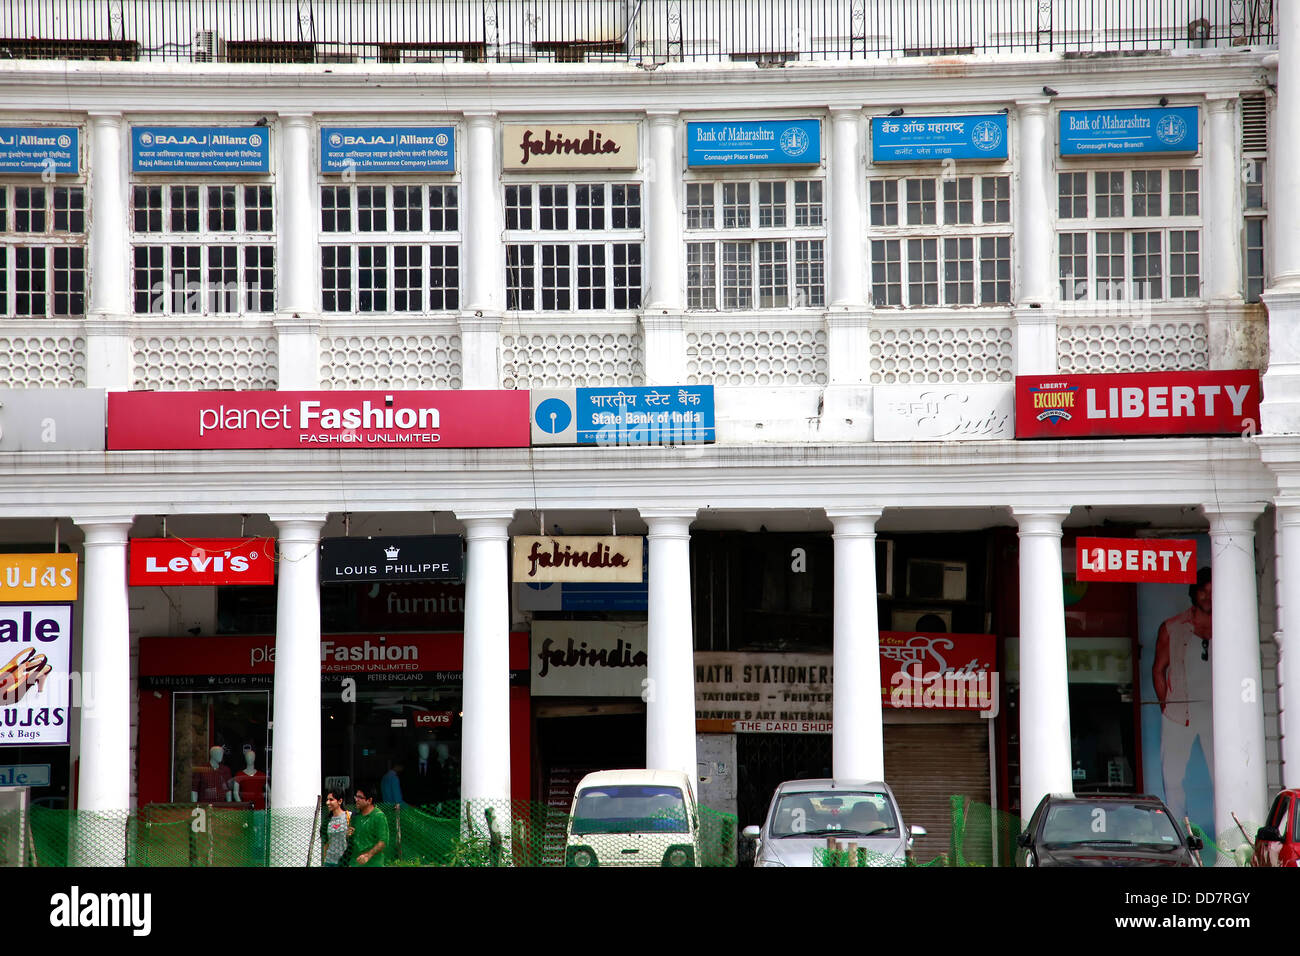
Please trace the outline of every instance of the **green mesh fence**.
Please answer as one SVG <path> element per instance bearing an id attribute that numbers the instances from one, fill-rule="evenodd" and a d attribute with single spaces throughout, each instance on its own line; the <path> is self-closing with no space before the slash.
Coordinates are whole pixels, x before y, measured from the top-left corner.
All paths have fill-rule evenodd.
<path id="1" fill-rule="evenodd" d="M 131 812 L 102 813 L 34 808 L 25 811 L 0 811 L 0 865 L 57 867 L 68 866 L 197 867 L 320 866 L 326 858 L 326 809 L 254 810 L 214 805 L 153 805 Z M 565 866 L 569 818 L 542 804 L 518 801 L 452 801 L 426 807 L 377 805 L 387 826 L 383 866 Z M 582 839 L 604 851 L 599 865 L 661 865 L 667 846 L 688 846 L 704 867 L 736 865 L 737 817 L 701 808 L 694 827 L 670 812 L 629 822 L 625 832 L 588 833 Z M 356 865 L 357 848 L 354 844 L 341 865 Z M 623 852 L 634 845 L 645 855 Z"/>

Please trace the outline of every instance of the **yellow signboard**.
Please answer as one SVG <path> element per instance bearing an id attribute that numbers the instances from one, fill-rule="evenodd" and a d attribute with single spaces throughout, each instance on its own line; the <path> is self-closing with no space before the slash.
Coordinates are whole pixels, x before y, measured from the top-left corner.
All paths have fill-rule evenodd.
<path id="1" fill-rule="evenodd" d="M 78 560 L 76 554 L 56 553 L 39 554 L 0 554 L 0 603 L 70 602 L 76 600 L 78 595 Z"/>

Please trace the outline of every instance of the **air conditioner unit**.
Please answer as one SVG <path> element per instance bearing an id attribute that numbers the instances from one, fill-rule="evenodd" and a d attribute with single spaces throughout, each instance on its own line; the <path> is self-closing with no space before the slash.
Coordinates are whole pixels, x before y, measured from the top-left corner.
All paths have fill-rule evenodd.
<path id="1" fill-rule="evenodd" d="M 893 559 L 894 541 L 876 539 L 876 568 L 877 594 L 878 598 L 893 598 Z"/>
<path id="2" fill-rule="evenodd" d="M 933 600 L 965 600 L 967 591 L 967 567 L 965 562 L 924 559 L 909 559 L 907 566 L 907 595 L 910 599 Z"/>
<path id="3" fill-rule="evenodd" d="M 921 609 L 893 610 L 891 617 L 891 630 L 897 632 L 952 633 L 952 609 L 927 608 Z M 942 622 L 942 627 L 936 626 L 936 622 L 926 618 L 936 618 Z"/>
<path id="4" fill-rule="evenodd" d="M 208 30 L 195 32 L 192 46 L 193 62 L 220 62 L 225 60 L 225 41 L 221 39 L 216 31 Z"/>

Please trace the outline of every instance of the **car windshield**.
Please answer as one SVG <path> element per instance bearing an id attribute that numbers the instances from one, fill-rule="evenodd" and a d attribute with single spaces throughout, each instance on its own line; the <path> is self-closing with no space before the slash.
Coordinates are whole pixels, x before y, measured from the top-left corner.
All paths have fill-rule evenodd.
<path id="1" fill-rule="evenodd" d="M 585 788 L 578 796 L 572 827 L 573 834 L 653 832 L 688 832 L 686 809 L 681 789 L 670 786 L 636 785 L 611 785 Z"/>
<path id="2" fill-rule="evenodd" d="M 1073 802 L 1049 807 L 1042 831 L 1042 842 L 1048 844 L 1091 844 L 1108 843 L 1165 847 L 1181 846 L 1181 842 L 1177 827 L 1161 807 L 1146 805 Z"/>
<path id="3" fill-rule="evenodd" d="M 834 790 L 826 791 L 787 793 L 779 798 L 775 809 L 770 832 L 774 838 L 833 835 L 854 836 L 897 836 L 897 822 L 890 799 L 883 792 Z"/>

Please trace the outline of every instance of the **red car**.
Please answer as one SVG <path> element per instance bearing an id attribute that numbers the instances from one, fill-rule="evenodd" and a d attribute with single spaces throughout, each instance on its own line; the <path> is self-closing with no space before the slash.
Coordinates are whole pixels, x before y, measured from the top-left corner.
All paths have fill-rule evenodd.
<path id="1" fill-rule="evenodd" d="M 1251 864 L 1257 867 L 1300 867 L 1300 789 L 1281 790 L 1270 809 L 1265 826 L 1260 828 L 1257 834 Z"/>

